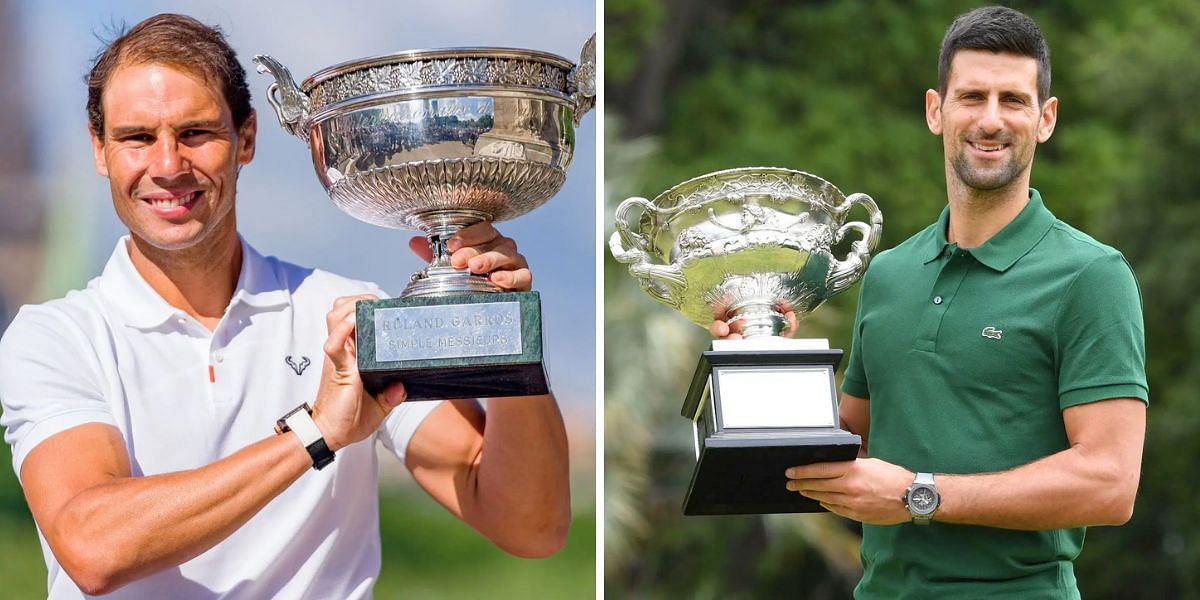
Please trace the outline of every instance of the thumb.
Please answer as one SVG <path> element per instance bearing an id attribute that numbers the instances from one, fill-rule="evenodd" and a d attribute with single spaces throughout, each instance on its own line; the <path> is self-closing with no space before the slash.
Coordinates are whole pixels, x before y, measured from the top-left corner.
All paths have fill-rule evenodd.
<path id="1" fill-rule="evenodd" d="M 355 328 L 355 321 L 343 320 L 333 325 L 323 349 L 337 371 L 343 373 L 356 369 L 356 357 L 351 346 L 351 338 Z"/>
<path id="2" fill-rule="evenodd" d="M 389 411 L 402 403 L 407 399 L 407 391 L 402 383 L 397 382 L 388 386 L 379 396 L 379 400 Z"/>
<path id="3" fill-rule="evenodd" d="M 427 262 L 432 261 L 432 250 L 429 245 L 429 239 L 423 236 L 415 236 L 410 239 L 408 244 L 411 251 L 423 260 Z"/>

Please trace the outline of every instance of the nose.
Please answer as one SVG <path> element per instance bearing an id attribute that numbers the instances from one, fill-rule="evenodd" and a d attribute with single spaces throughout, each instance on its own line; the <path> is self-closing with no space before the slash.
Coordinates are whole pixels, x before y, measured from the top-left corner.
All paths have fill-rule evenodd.
<path id="1" fill-rule="evenodd" d="M 190 163 L 180 151 L 182 146 L 174 136 L 162 136 L 154 144 L 148 166 L 148 173 L 151 177 L 169 179 L 184 174 L 190 170 Z"/>
<path id="2" fill-rule="evenodd" d="M 1000 103 L 998 97 L 992 96 L 985 105 L 982 110 L 983 111 L 978 120 L 978 127 L 986 134 L 993 134 L 1002 130 L 1004 125 L 1000 115 Z"/>

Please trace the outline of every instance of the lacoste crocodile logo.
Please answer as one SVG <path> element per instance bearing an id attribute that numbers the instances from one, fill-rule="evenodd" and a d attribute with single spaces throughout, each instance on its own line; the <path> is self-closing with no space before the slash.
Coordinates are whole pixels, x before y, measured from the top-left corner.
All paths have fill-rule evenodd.
<path id="1" fill-rule="evenodd" d="M 285 362 L 297 375 L 301 375 L 311 363 L 310 359 L 305 356 L 301 356 L 301 361 L 297 364 L 291 355 L 285 357 Z"/>
<path id="2" fill-rule="evenodd" d="M 1002 336 L 1003 331 L 996 328 L 992 326 L 986 326 L 982 331 L 982 336 L 991 339 L 1000 340 Z"/>

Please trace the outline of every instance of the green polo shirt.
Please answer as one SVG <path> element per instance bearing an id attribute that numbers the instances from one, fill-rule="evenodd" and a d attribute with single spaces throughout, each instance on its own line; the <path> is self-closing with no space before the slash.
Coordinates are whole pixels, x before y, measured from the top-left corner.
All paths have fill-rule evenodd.
<path id="1" fill-rule="evenodd" d="M 843 392 L 870 399 L 869 455 L 918 471 L 965 474 L 1008 470 L 1068 448 L 1061 411 L 1070 406 L 1119 397 L 1148 399 L 1140 292 L 1131 269 L 1121 254 L 1058 220 L 1045 208 L 1038 192 L 1031 189 L 1029 203 L 1010 224 L 980 247 L 965 250 L 947 242 L 948 208 L 937 222 L 896 247 L 877 256 L 864 276 L 850 357 L 842 385 Z M 1083 545 L 1085 528 L 1022 531 L 934 522 L 929 525 L 863 526 L 862 560 L 865 574 L 855 593 L 858 598 L 1078 598 L 1072 563 Z"/>

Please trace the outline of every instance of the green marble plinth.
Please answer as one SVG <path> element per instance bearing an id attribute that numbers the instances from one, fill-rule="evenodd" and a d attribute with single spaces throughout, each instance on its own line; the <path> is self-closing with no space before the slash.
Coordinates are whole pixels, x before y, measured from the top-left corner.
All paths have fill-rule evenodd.
<path id="1" fill-rule="evenodd" d="M 425 400 L 536 395 L 549 393 L 548 382 L 542 360 L 543 345 L 539 294 L 533 291 L 360 301 L 356 308 L 356 334 L 359 371 L 367 392 L 375 394 L 397 381 L 404 383 L 409 400 Z"/>

